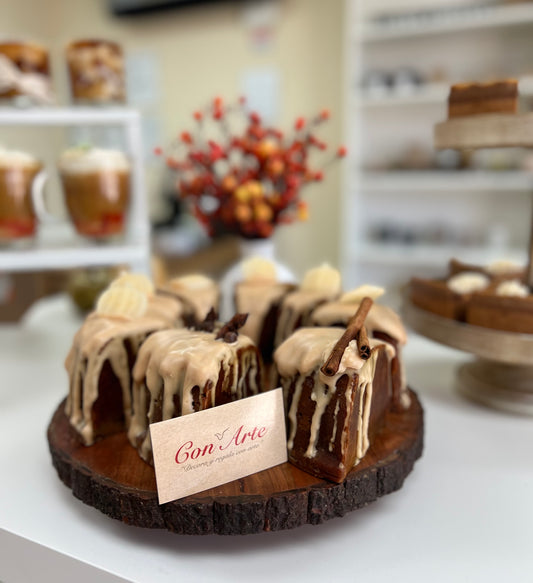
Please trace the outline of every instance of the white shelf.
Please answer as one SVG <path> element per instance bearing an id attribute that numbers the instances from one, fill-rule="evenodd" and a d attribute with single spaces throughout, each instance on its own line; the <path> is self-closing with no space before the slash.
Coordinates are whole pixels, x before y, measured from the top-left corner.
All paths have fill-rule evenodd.
<path id="1" fill-rule="evenodd" d="M 374 42 L 425 36 L 430 37 L 435 34 L 457 33 L 456 32 L 523 25 L 533 22 L 533 3 L 524 3 L 514 5 L 500 5 L 489 7 L 472 7 L 468 9 L 456 10 L 451 10 L 447 13 L 432 16 L 422 17 L 413 16 L 409 18 L 398 18 L 396 23 L 367 22 L 364 26 L 362 32 L 363 42 Z"/>
<path id="2" fill-rule="evenodd" d="M 21 125 L 38 126 L 85 125 L 121 125 L 140 120 L 140 112 L 134 109 L 122 107 L 99 108 L 95 107 L 76 107 L 36 107 L 26 108 L 0 107 L 0 125 L 7 126 Z"/>
<path id="3" fill-rule="evenodd" d="M 524 251 L 520 249 L 494 249 L 486 246 L 482 247 L 451 245 L 432 245 L 424 244 L 409 245 L 377 243 L 363 243 L 351 249 L 351 259 L 362 264 L 371 264 L 385 266 L 432 267 L 445 266 L 451 258 L 456 258 L 468 263 L 483 265 L 495 260 L 504 258 L 523 264 L 526 260 Z"/>
<path id="4" fill-rule="evenodd" d="M 131 190 L 129 214 L 123 240 L 110 242 L 106 244 L 92 244 L 77 236 L 67 220 L 51 225 L 39 225 L 37 237 L 24 249 L 18 248 L 18 244 L 0 249 L 0 271 L 29 271 L 126 264 L 139 271 L 150 272 L 150 229 L 146 205 L 140 111 L 124 107 L 38 107 L 26 108 L 0 107 L 0 126 L 24 127 L 47 126 L 96 126 L 101 125 L 121 127 L 124 131 L 128 154 L 131 160 Z"/>
<path id="5" fill-rule="evenodd" d="M 396 92 L 392 91 L 378 95 L 367 94 L 364 90 L 359 92 L 356 98 L 362 107 L 370 108 L 393 107 L 419 105 L 442 105 L 446 103 L 449 91 L 449 84 L 435 84 L 425 84 L 418 86 L 413 86 L 411 90 L 402 90 L 402 92 Z"/>
<path id="6" fill-rule="evenodd" d="M 362 90 L 355 94 L 355 98 L 361 107 L 370 108 L 405 107 L 419 105 L 446 105 L 450 89 L 450 83 L 428 83 L 417 86 L 414 85 L 411 89 L 404 89 L 400 92 L 391 91 L 386 93 L 378 94 L 373 95 Z M 529 76 L 524 76 L 519 79 L 519 96 L 523 98 L 528 98 L 533 96 L 533 77 Z"/>
<path id="7" fill-rule="evenodd" d="M 503 192 L 524 192 L 533 191 L 533 175 L 523 171 L 466 171 L 415 171 L 363 172 L 361 176 L 360 189 L 365 192 L 427 191 L 466 192 L 480 191 Z"/>

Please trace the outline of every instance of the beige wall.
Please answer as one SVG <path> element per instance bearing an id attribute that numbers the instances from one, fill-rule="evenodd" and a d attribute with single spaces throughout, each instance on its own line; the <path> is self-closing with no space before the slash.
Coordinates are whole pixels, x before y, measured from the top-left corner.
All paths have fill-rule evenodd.
<path id="1" fill-rule="evenodd" d="M 341 101 L 344 0 L 279 0 L 280 19 L 275 26 L 272 43 L 263 50 L 253 50 L 249 28 L 244 24 L 242 3 L 230 2 L 163 12 L 140 17 L 116 18 L 109 14 L 106 0 L 0 0 L 2 19 L 0 32 L 31 37 L 49 46 L 52 50 L 55 85 L 63 102 L 67 95 L 61 48 L 72 38 L 91 36 L 111 38 L 121 43 L 127 51 L 147 51 L 157 58 L 162 86 L 159 110 L 166 141 L 179 130 L 188 126 L 191 112 L 216 94 L 231 98 L 239 94 L 242 75 L 246 70 L 265 67 L 277 67 L 281 77 L 280 124 L 286 130 L 297 115 L 310 115 L 327 106 L 334 114 L 333 118 L 320 134 L 333 148 L 342 141 Z M 280 257 L 299 273 L 319 261 L 328 260 L 336 265 L 338 258 L 338 225 L 341 170 L 339 164 L 329 167 L 325 182 L 310 187 L 304 192 L 311 209 L 311 218 L 307 223 L 281 228 L 276 237 Z M 150 197 L 156 197 L 161 173 L 152 167 L 149 173 Z"/>

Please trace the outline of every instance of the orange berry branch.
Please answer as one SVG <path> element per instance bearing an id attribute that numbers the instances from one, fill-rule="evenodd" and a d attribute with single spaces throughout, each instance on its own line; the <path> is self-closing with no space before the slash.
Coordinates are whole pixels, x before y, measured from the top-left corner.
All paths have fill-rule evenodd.
<path id="1" fill-rule="evenodd" d="M 308 215 L 307 203 L 300 198 L 301 188 L 310 183 L 323 180 L 323 170 L 313 170 L 308 163 L 309 153 L 312 149 L 327 150 L 327 145 L 315 136 L 315 129 L 330 117 L 329 110 L 324 110 L 311 119 L 297 118 L 291 135 L 286 137 L 279 129 L 264 126 L 258 113 L 247 111 L 244 97 L 237 104 L 226 106 L 221 98 L 217 97 L 205 109 L 194 112 L 195 131 L 183 131 L 167 153 L 160 148 L 153 150 L 158 155 L 165 155 L 167 166 L 177 172 L 177 188 L 180 197 L 189 202 L 194 215 L 211 236 L 226 233 L 238 234 L 246 238 L 265 238 L 271 235 L 277 225 L 306 219 Z M 214 124 L 221 138 L 217 141 L 206 137 L 206 122 Z M 236 114 L 245 128 L 237 135 L 231 131 L 230 120 Z M 340 146 L 330 161 L 346 156 L 346 147 Z"/>

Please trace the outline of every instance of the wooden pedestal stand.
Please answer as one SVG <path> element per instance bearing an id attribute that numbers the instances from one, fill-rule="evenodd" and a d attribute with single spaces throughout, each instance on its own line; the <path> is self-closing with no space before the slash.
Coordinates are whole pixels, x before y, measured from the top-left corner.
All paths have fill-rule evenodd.
<path id="1" fill-rule="evenodd" d="M 433 340 L 473 354 L 478 357 L 475 361 L 460 367 L 457 377 L 457 386 L 461 393 L 481 403 L 503 410 L 524 414 L 533 415 L 533 335 L 502 332 L 465 324 L 437 316 L 418 309 L 411 305 L 406 305 L 404 315 L 408 324 L 421 334 Z M 503 147 L 520 147 L 533 148 L 533 113 L 525 114 L 484 114 L 451 119 L 435 126 L 434 140 L 436 149 L 473 149 Z M 533 222 L 532 218 L 528 263 L 525 282 L 533 291 Z"/>
<path id="2" fill-rule="evenodd" d="M 498 409 L 520 414 L 533 415 L 533 335 L 518 334 L 493 330 L 470 325 L 433 314 L 406 303 L 402 312 L 406 324 L 422 335 L 432 340 L 475 355 L 476 359 L 459 367 L 456 382 L 457 389 L 464 395 L 478 402 Z"/>
<path id="3" fill-rule="evenodd" d="M 366 455 L 340 485 L 316 478 L 287 463 L 204 492 L 162 505 L 158 504 L 154 470 L 140 458 L 123 433 L 112 435 L 89 447 L 83 446 L 64 414 L 64 402 L 59 405 L 48 427 L 48 440 L 53 462 L 60 478 L 78 498 L 109 516 L 135 526 L 167 529 L 178 534 L 246 534 L 295 528 L 304 524 L 317 524 L 365 506 L 379 497 L 399 489 L 423 450 L 423 411 L 415 394 L 410 391 L 411 405 L 406 411 L 388 413 L 383 429 L 375 437 Z"/>

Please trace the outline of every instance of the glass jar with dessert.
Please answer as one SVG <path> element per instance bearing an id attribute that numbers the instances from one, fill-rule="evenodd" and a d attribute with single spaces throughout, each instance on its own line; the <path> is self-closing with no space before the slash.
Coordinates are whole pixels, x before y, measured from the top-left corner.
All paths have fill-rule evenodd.
<path id="1" fill-rule="evenodd" d="M 17 41 L 0 41 L 0 99 L 16 104 L 28 102 L 33 103 L 50 103 L 52 100 L 49 55 L 46 48 L 34 43 Z"/>
<path id="2" fill-rule="evenodd" d="M 118 44 L 110 41 L 90 39 L 74 41 L 66 47 L 66 54 L 72 98 L 77 103 L 89 103 L 93 104 L 112 103 L 121 103 L 125 101 L 125 84 L 124 61 L 122 49 Z"/>

